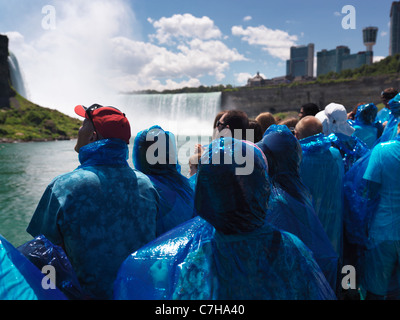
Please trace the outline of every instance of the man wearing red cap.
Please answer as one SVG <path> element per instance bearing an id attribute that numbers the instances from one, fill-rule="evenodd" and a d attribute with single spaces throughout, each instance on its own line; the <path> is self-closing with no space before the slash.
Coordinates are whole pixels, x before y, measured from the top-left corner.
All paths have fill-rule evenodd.
<path id="1" fill-rule="evenodd" d="M 128 146 L 131 135 L 129 121 L 122 112 L 115 108 L 94 105 L 88 108 L 81 106 L 75 107 L 75 112 L 85 118 L 79 132 L 75 149 L 79 154 L 80 166 L 75 170 L 54 179 L 47 188 L 38 205 L 27 230 L 32 236 L 45 235 L 52 243 L 63 247 L 76 273 L 82 287 L 91 299 L 111 299 L 113 294 L 112 288 L 118 269 L 127 256 L 155 238 L 156 234 L 156 215 L 158 210 L 159 196 L 148 177 L 129 166 L 127 160 L 129 156 Z"/>

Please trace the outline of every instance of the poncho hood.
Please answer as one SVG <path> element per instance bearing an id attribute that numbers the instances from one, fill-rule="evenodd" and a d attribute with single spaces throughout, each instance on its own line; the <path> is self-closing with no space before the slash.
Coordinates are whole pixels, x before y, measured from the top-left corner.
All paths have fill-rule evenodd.
<path id="1" fill-rule="evenodd" d="M 216 230 L 224 234 L 234 234 L 254 231 L 264 224 L 270 192 L 270 182 L 267 174 L 268 166 L 265 158 L 260 150 L 254 144 L 226 137 L 212 142 L 201 158 L 198 171 L 195 199 L 195 207 L 200 216 L 213 225 Z M 240 172 L 245 166 L 249 166 L 249 172 Z"/>

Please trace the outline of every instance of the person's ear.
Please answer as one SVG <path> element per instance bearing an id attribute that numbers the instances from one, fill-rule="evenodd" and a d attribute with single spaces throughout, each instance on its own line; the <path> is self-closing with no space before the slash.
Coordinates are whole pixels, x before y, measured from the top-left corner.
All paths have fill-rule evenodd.
<path id="1" fill-rule="evenodd" d="M 98 135 L 96 131 L 93 131 L 89 140 L 90 142 L 94 142 L 98 140 L 99 139 Z"/>

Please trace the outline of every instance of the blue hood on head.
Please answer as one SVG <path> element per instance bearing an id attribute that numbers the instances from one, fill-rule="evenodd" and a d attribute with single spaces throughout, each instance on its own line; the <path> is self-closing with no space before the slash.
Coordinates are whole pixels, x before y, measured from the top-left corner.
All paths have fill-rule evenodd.
<path id="1" fill-rule="evenodd" d="M 213 225 L 216 230 L 225 234 L 234 234 L 253 231 L 264 224 L 268 201 L 271 189 L 269 179 L 267 174 L 268 166 L 262 152 L 254 144 L 226 137 L 212 142 L 201 158 L 197 175 L 197 181 L 195 197 L 195 206 L 199 215 Z M 250 170 L 242 170 L 246 168 Z"/>
<path id="2" fill-rule="evenodd" d="M 175 142 L 175 137 L 173 133 L 164 130 L 159 126 L 153 126 L 148 129 L 139 132 L 134 141 L 133 154 L 133 163 L 135 168 L 144 173 L 150 175 L 162 175 L 168 172 L 173 171 L 180 172 L 180 166 L 177 159 L 177 150 Z"/>

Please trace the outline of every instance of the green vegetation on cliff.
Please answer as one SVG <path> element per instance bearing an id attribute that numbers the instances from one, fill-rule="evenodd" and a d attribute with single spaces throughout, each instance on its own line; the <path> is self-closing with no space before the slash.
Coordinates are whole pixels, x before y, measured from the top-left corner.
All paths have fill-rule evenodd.
<path id="1" fill-rule="evenodd" d="M 14 97 L 10 98 L 10 108 L 0 108 L 0 142 L 27 141 L 65 140 L 66 139 L 76 138 L 80 126 L 82 122 L 78 119 L 70 117 L 56 110 L 41 107 L 25 99 L 17 93 Z"/>

